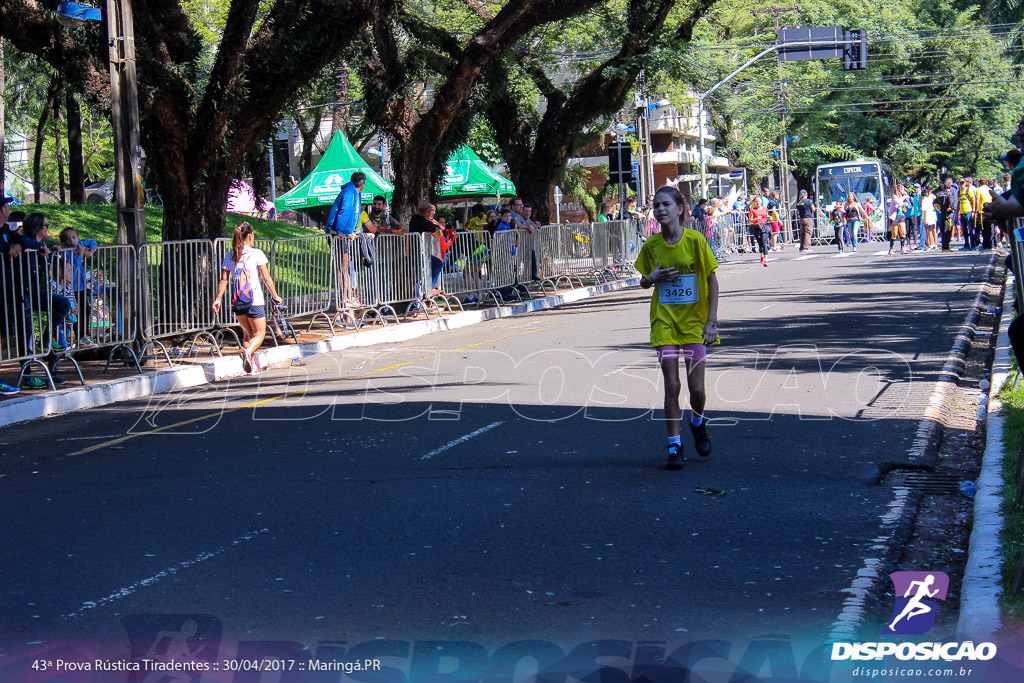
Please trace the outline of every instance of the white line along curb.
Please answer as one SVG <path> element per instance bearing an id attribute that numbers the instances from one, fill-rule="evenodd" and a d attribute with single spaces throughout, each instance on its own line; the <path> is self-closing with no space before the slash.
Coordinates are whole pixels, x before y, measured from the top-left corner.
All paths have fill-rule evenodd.
<path id="1" fill-rule="evenodd" d="M 1002 405 L 998 395 L 1010 372 L 1012 351 L 1009 343 L 1008 328 L 1011 321 L 1013 301 L 1013 279 L 1008 277 L 1005 288 L 1000 325 L 989 390 L 988 415 L 986 423 L 986 445 L 975 498 L 973 527 L 969 544 L 969 553 L 962 586 L 960 615 L 957 627 L 957 637 L 961 640 L 988 641 L 1002 627 L 999 605 L 1001 589 L 1001 558 L 999 540 L 1003 524 L 1001 508 L 1003 485 L 1002 475 L 1004 418 L 1001 414 Z"/>
<path id="2" fill-rule="evenodd" d="M 897 540 L 896 533 L 905 514 L 909 493 L 908 489 L 896 487 L 894 491 L 893 498 L 880 520 L 881 535 L 872 540 L 870 548 L 875 556 L 864 558 L 862 567 L 849 587 L 841 591 L 849 595 L 843 603 L 843 608 L 830 629 L 829 640 L 834 641 L 852 638 L 863 621 L 867 602 L 878 583 L 884 578 L 880 573 Z M 914 442 L 909 450 L 911 456 L 921 457 L 927 449 L 936 430 L 942 430 L 942 408 L 945 403 L 947 394 L 958 377 L 957 365 L 962 364 L 965 353 L 971 341 L 972 319 L 980 308 L 988 283 L 988 276 L 978 284 L 978 292 L 964 319 L 930 396 L 929 402 L 919 423 Z M 994 267 L 995 256 L 990 258 L 987 269 Z"/>
<path id="3" fill-rule="evenodd" d="M 47 394 L 18 396 L 0 402 L 0 426 L 107 405 L 121 401 L 139 399 L 166 392 L 203 385 L 222 379 L 244 375 L 239 356 L 232 354 L 205 362 L 152 371 L 139 375 L 65 389 Z M 343 349 L 406 341 L 438 332 L 457 329 L 488 320 L 509 317 L 580 301 L 597 295 L 629 288 L 640 283 L 637 276 L 604 284 L 575 289 L 566 292 L 493 308 L 455 313 L 446 317 L 421 320 L 367 330 L 318 342 L 286 345 L 259 351 L 255 354 L 259 365 L 264 367 Z"/>

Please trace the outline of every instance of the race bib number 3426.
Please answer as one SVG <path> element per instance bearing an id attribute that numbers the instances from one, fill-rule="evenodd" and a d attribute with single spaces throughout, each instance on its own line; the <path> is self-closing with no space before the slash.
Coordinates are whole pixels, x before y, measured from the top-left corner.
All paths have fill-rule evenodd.
<path id="1" fill-rule="evenodd" d="M 665 305 L 694 304 L 698 301 L 696 274 L 679 274 L 671 280 L 658 283 L 659 303 Z"/>

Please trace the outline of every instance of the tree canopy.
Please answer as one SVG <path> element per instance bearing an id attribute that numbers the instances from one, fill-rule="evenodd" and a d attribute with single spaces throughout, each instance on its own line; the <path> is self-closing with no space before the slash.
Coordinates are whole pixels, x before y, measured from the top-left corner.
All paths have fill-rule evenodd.
<path id="1" fill-rule="evenodd" d="M 505 160 L 513 180 L 540 217 L 547 217 L 548 190 L 557 181 L 582 188 L 584 175 L 567 173 L 568 160 L 634 113 L 634 94 L 668 99 L 692 115 L 695 96 L 775 40 L 774 17 L 752 0 L 376 0 L 134 0 L 142 141 L 150 177 L 164 198 L 166 239 L 222 235 L 227 187 L 248 168 L 261 175 L 266 143 L 280 120 L 293 119 L 304 144 L 300 167 L 308 172 L 319 124 L 333 117 L 360 146 L 377 133 L 392 143 L 396 213 L 405 217 L 430 196 L 450 151 L 468 140 L 489 161 Z M 809 178 L 818 163 L 862 156 L 882 158 L 902 176 L 926 179 L 941 169 L 980 176 L 995 173 L 1024 106 L 1024 89 L 1018 77 L 1022 58 L 1020 3 L 961 1 L 941 6 L 921 0 L 806 0 L 800 13 L 780 11 L 779 24 L 867 29 L 871 59 L 867 71 L 844 72 L 836 60 L 780 63 L 769 54 L 707 100 L 720 150 L 759 183 L 777 170 L 781 130 L 801 138 L 789 147 L 790 162 L 799 178 Z M 76 171 L 97 179 L 109 162 L 109 128 L 103 121 L 109 106 L 106 36 L 100 23 L 69 29 L 55 21 L 56 0 L 7 0 L 0 4 L 0 34 L 5 40 L 5 123 L 40 144 L 36 185 L 61 188 Z M 74 129 L 81 130 L 84 150 L 78 153 Z M 73 124 L 80 101 L 83 124 Z"/>

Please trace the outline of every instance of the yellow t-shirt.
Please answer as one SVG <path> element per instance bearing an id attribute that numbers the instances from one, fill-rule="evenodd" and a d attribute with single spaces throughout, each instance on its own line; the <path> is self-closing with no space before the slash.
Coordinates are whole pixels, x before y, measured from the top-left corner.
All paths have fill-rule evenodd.
<path id="1" fill-rule="evenodd" d="M 359 220 L 357 227 L 355 232 L 356 234 L 364 232 L 364 225 L 370 221 L 369 217 L 366 211 L 362 211 Z"/>
<path id="2" fill-rule="evenodd" d="M 993 200 L 991 189 L 986 185 L 981 185 L 976 188 L 976 201 L 974 209 L 977 213 L 983 210 L 984 206 L 992 202 Z"/>
<path id="3" fill-rule="evenodd" d="M 479 243 L 486 243 L 487 234 L 484 232 L 486 225 L 486 217 L 483 216 L 472 218 L 467 222 L 466 230 L 472 232 Z"/>
<path id="4" fill-rule="evenodd" d="M 652 347 L 696 343 L 703 343 L 703 330 L 709 315 L 708 278 L 717 268 L 718 264 L 706 239 L 700 232 L 686 229 L 680 241 L 674 245 L 667 245 L 662 234 L 658 233 L 647 239 L 635 264 L 636 268 L 645 276 L 649 275 L 660 262 L 663 268 L 674 267 L 681 276 L 676 283 L 656 283 L 653 288 L 650 311 Z M 679 303 L 661 303 L 662 293 L 667 297 L 674 297 Z M 695 290 L 695 297 L 687 294 L 692 286 Z"/>
<path id="5" fill-rule="evenodd" d="M 968 186 L 967 188 L 961 189 L 958 196 L 959 204 L 959 214 L 968 214 L 972 213 L 975 201 L 976 192 L 973 186 Z"/>

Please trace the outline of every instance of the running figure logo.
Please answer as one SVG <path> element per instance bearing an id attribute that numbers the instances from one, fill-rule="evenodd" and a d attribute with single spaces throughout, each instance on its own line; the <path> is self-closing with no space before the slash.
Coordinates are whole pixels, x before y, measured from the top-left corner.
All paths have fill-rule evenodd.
<path id="1" fill-rule="evenodd" d="M 937 604 L 934 600 L 946 600 L 949 582 L 948 575 L 942 572 L 903 571 L 890 574 L 895 590 L 896 600 L 890 621 L 882 633 L 907 635 L 922 634 L 931 629 L 934 623 Z"/>

